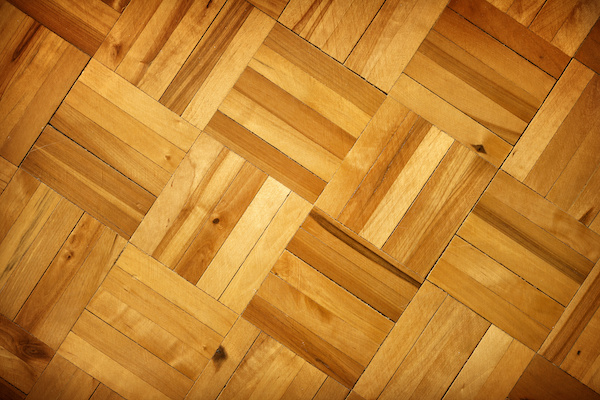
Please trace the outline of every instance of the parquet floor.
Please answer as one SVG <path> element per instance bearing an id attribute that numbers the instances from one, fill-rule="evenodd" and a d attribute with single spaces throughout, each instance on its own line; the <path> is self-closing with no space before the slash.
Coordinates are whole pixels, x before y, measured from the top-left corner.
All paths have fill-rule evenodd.
<path id="1" fill-rule="evenodd" d="M 0 0 L 0 398 L 5 399 L 501 399 L 600 399 L 600 0 L 82 0 Z"/>

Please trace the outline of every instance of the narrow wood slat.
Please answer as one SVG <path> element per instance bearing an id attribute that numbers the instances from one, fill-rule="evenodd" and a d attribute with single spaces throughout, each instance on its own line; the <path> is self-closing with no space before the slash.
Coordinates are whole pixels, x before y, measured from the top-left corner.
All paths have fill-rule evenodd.
<path id="1" fill-rule="evenodd" d="M 291 400 L 299 398 L 313 398 L 321 388 L 326 379 L 326 375 L 315 367 L 308 363 L 305 363 L 285 392 L 281 398 L 281 400 Z"/>
<path id="2" fill-rule="evenodd" d="M 2 157 L 0 157 L 0 195 L 2 193 L 16 172 L 17 171 L 17 167 Z"/>
<path id="3" fill-rule="evenodd" d="M 121 396 L 103 384 L 102 383 L 98 385 L 98 387 L 94 393 L 90 398 L 90 400 L 125 400 Z"/>
<path id="4" fill-rule="evenodd" d="M 508 8 L 507 13 L 510 16 L 526 27 L 529 27 L 531 23 L 537 15 L 539 11 L 547 0 L 510 0 L 510 4 L 504 8 Z M 500 0 L 494 0 L 497 2 Z"/>
<path id="5" fill-rule="evenodd" d="M 99 382 L 87 374 L 59 355 L 56 355 L 49 364 L 40 377 L 32 389 L 28 396 L 29 399 L 42 400 L 50 398 L 67 400 L 70 399 L 86 400 L 90 398 L 98 386 Z"/>
<path id="6" fill-rule="evenodd" d="M 280 15 L 290 0 L 250 0 L 249 2 L 262 11 L 271 17 L 277 20 Z"/>
<path id="7" fill-rule="evenodd" d="M 51 127 L 47 127 L 23 164 L 23 168 L 110 227 L 126 238 L 131 236 L 154 201 L 155 197 L 128 179 Z"/>
<path id="8" fill-rule="evenodd" d="M 575 55 L 575 58 L 582 63 L 593 70 L 597 73 L 600 73 L 600 23 L 596 21 L 596 23 L 580 47 Z"/>
<path id="9" fill-rule="evenodd" d="M 4 240 L 7 234 L 13 225 L 27 205 L 41 183 L 22 169 L 18 169 L 10 182 L 0 196 L 0 226 L 0 241 Z"/>
<path id="10" fill-rule="evenodd" d="M 313 399 L 316 400 L 324 400 L 328 399 L 335 400 L 340 400 L 345 399 L 349 392 L 349 390 L 339 383 L 330 377 L 328 377 L 317 393 Z"/>

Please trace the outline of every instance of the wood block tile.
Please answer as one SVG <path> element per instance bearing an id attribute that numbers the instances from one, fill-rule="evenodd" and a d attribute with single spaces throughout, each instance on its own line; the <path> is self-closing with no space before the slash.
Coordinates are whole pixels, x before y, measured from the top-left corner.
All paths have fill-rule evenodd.
<path id="1" fill-rule="evenodd" d="M 412 0 L 407 3 L 397 1 L 386 1 L 346 61 L 346 66 L 385 92 L 389 92 L 429 31 L 436 21 L 446 5 L 447 1 L 434 1 Z"/>
<path id="2" fill-rule="evenodd" d="M 56 355 L 48 365 L 32 389 L 28 396 L 29 399 L 37 399 L 42 400 L 50 398 L 67 400 L 70 399 L 76 399 L 87 400 L 94 394 L 99 385 L 98 381 L 87 374 L 59 355 Z"/>
<path id="3" fill-rule="evenodd" d="M 54 351 L 44 343 L 27 332 L 4 316 L 0 315 L 0 353 L 3 361 L 0 364 L 0 377 L 23 393 L 28 393 L 32 388 L 54 355 Z"/>
<path id="4" fill-rule="evenodd" d="M 555 82 L 553 78 L 534 66 L 498 41 L 491 38 L 484 32 L 448 8 L 442 14 L 433 29 L 427 36 L 404 71 L 407 75 L 511 144 L 516 142 L 540 106 Z"/>
<path id="5" fill-rule="evenodd" d="M 553 400 L 564 399 L 599 399 L 600 395 L 589 388 L 539 355 L 536 355 L 527 368 L 509 395 L 507 399 L 537 398 L 541 398 Z"/>
<path id="6" fill-rule="evenodd" d="M 42 2 L 32 2 L 25 0 L 11 0 L 12 4 L 69 42 L 92 57 L 112 27 L 120 16 L 119 12 L 100 0 L 92 0 L 86 3 L 86 7 L 81 7 L 78 2 L 73 0 Z"/>
<path id="7" fill-rule="evenodd" d="M 596 22 L 596 23 L 586 38 L 583 42 L 575 55 L 576 59 L 597 73 L 600 73 L 600 22 Z"/>
<path id="8" fill-rule="evenodd" d="M 340 62 L 344 62 L 367 28 L 384 2 L 383 0 L 368 1 L 368 2 L 353 0 L 332 0 L 321 2 L 309 2 L 302 0 L 291 0 L 278 20 L 282 24 Z"/>
<path id="9" fill-rule="evenodd" d="M 19 165 L 90 58 L 36 21 L 3 0 L 0 4 L 0 22 L 3 27 L 2 49 L 0 53 L 0 67 L 3 71 L 0 81 L 0 151 L 0 155 L 14 165 Z M 41 3 L 15 2 L 19 5 L 34 8 L 52 7 Z"/>
<path id="10" fill-rule="evenodd" d="M 157 90 L 150 90 L 152 96 L 160 97 L 160 102 L 201 129 L 205 127 L 218 107 L 240 75 L 275 23 L 273 19 L 243 0 L 227 2 L 207 31 L 167 87 L 162 87 Z"/>
<path id="11" fill-rule="evenodd" d="M 77 205 L 126 238 L 130 238 L 133 233 L 155 200 L 154 196 L 118 172 L 55 129 L 49 126 L 44 131 L 23 164 L 23 168 L 63 195 Z"/>

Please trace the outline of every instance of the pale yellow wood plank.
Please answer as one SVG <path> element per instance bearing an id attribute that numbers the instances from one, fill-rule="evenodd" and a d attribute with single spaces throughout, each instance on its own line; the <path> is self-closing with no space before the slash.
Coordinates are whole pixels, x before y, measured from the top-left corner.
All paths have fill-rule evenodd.
<path id="1" fill-rule="evenodd" d="M 312 208 L 310 204 L 294 193 L 291 193 L 279 210 L 240 268 L 237 273 L 219 299 L 224 304 L 238 313 L 242 312 L 282 252 L 289 241 L 300 226 Z"/>
<path id="2" fill-rule="evenodd" d="M 285 392 L 279 400 L 292 400 L 304 398 L 308 399 L 312 399 L 327 378 L 325 374 L 309 363 L 305 363 Z"/>

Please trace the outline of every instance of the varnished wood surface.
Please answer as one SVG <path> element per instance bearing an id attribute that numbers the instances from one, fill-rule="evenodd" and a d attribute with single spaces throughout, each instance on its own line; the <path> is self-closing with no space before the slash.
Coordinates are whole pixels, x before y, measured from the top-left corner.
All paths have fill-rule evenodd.
<path id="1" fill-rule="evenodd" d="M 600 0 L 0 0 L 0 399 L 128 399 L 600 399 Z"/>

